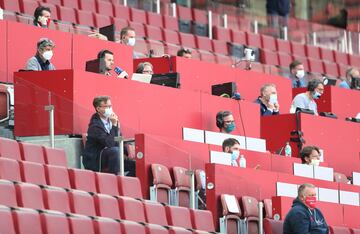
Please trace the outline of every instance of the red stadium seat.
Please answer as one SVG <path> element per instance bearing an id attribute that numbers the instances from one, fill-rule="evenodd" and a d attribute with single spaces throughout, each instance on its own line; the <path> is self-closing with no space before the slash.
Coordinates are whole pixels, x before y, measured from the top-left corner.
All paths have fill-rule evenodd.
<path id="1" fill-rule="evenodd" d="M 297 60 L 303 64 L 304 66 L 305 71 L 309 71 L 309 66 L 308 59 L 305 57 L 293 56 L 293 59 L 296 60 Z"/>
<path id="2" fill-rule="evenodd" d="M 38 3 L 42 6 L 47 7 L 50 9 L 51 13 L 51 18 L 54 19 L 60 19 L 58 15 L 57 10 L 55 5 L 50 3 Z"/>
<path id="3" fill-rule="evenodd" d="M 274 234 L 283 233 L 283 221 L 277 221 L 269 218 L 265 218 L 263 222 L 264 228 L 264 232 L 267 234 Z"/>
<path id="4" fill-rule="evenodd" d="M 152 164 L 151 167 L 153 178 L 153 185 L 151 188 L 151 192 L 152 190 L 150 197 L 154 200 L 155 200 L 169 204 L 170 203 L 171 191 L 172 181 L 168 168 L 162 165 L 158 164 Z"/>
<path id="5" fill-rule="evenodd" d="M 192 21 L 193 19 L 192 15 L 191 8 L 186 7 L 178 5 L 177 6 L 177 17 L 181 20 L 185 20 Z"/>
<path id="6" fill-rule="evenodd" d="M 278 52 L 291 54 L 291 48 L 290 43 L 289 41 L 280 39 L 276 39 L 276 43 L 277 49 Z"/>
<path id="7" fill-rule="evenodd" d="M 94 197 L 95 204 L 96 208 L 96 212 L 98 216 L 100 216 L 115 219 L 121 219 L 120 215 L 119 206 L 118 200 L 112 196 L 103 194 L 96 194 Z"/>
<path id="8" fill-rule="evenodd" d="M 91 234 L 95 234 L 94 225 L 92 220 L 90 217 L 75 215 L 77 216 L 72 216 L 69 218 L 71 233 L 74 234 L 84 234 L 82 233 Z"/>
<path id="9" fill-rule="evenodd" d="M 149 51 L 150 49 L 154 51 L 154 53 L 155 57 L 162 56 L 164 53 L 165 55 L 165 47 L 163 43 L 161 42 L 152 40 L 148 40 Z"/>
<path id="10" fill-rule="evenodd" d="M 10 0 L 0 0 L 0 6 L 1 8 L 6 10 L 9 11 L 20 12 L 20 6 L 18 1 Z"/>
<path id="11" fill-rule="evenodd" d="M 20 142 L 19 144 L 22 157 L 25 161 L 36 162 L 36 163 L 45 164 L 44 153 L 43 155 L 43 150 L 42 146 L 28 143 Z"/>
<path id="12" fill-rule="evenodd" d="M 106 15 L 98 14 L 94 14 L 95 24 L 96 27 L 99 28 L 110 25 L 111 23 L 112 25 L 112 21 L 110 16 Z"/>
<path id="13" fill-rule="evenodd" d="M 335 62 L 335 60 L 334 51 L 329 49 L 323 48 L 320 47 L 319 49 L 320 51 L 321 59 L 331 62 Z"/>
<path id="14" fill-rule="evenodd" d="M 146 219 L 147 223 L 150 223 L 164 226 L 168 225 L 166 213 L 165 208 L 161 203 L 149 201 L 145 201 L 144 204 Z"/>
<path id="15" fill-rule="evenodd" d="M 78 0 L 79 2 L 80 9 L 86 11 L 92 12 L 96 12 L 96 1 L 94 0 Z"/>
<path id="16" fill-rule="evenodd" d="M 172 30 L 179 31 L 178 19 L 175 17 L 164 15 L 163 18 L 164 27 L 167 29 Z"/>
<path id="17" fill-rule="evenodd" d="M 136 45 L 135 43 L 134 51 L 135 51 L 142 54 L 144 56 L 148 54 L 148 44 L 144 39 L 140 38 L 136 38 Z"/>
<path id="18" fill-rule="evenodd" d="M 320 51 L 320 47 L 309 45 L 305 45 L 306 53 L 307 57 L 309 58 L 316 59 L 320 60 L 321 58 Z"/>
<path id="19" fill-rule="evenodd" d="M 334 182 L 341 183 L 343 183 L 348 184 L 349 180 L 347 179 L 346 175 L 338 172 L 334 172 Z"/>
<path id="20" fill-rule="evenodd" d="M 308 58 L 309 66 L 309 68 L 311 72 L 324 73 L 324 69 L 323 62 L 320 60 Z"/>
<path id="21" fill-rule="evenodd" d="M 46 179 L 44 167 L 42 164 L 30 162 L 22 161 L 21 160 L 20 165 L 22 177 L 22 181 L 30 183 L 32 183 L 40 185 L 46 185 Z"/>
<path id="22" fill-rule="evenodd" d="M 50 233 L 54 234 L 58 233 L 65 234 L 70 234 L 70 227 L 68 221 L 68 220 L 65 214 L 53 213 L 42 213 L 40 216 L 41 221 L 45 232 L 43 233 Z"/>
<path id="23" fill-rule="evenodd" d="M 18 163 L 16 160 L 5 158 L 1 158 L 0 156 L 0 179 L 4 179 L 14 181 L 21 181 L 21 177 L 20 168 Z"/>
<path id="24" fill-rule="evenodd" d="M 360 234 L 360 229 L 355 228 L 351 228 L 351 230 L 350 228 L 351 234 Z"/>
<path id="25" fill-rule="evenodd" d="M 15 226 L 13 218 L 11 209 L 7 207 L 4 207 L 0 206 L 0 233 L 13 234 L 15 234 L 16 233 L 15 228 Z"/>
<path id="26" fill-rule="evenodd" d="M 302 44 L 294 42 L 289 43 L 291 44 L 291 51 L 293 55 L 297 56 L 306 57 L 305 48 L 306 47 Z"/>
<path id="27" fill-rule="evenodd" d="M 264 199 L 263 202 L 264 203 L 265 217 L 266 218 L 272 219 L 272 200 L 270 199 Z"/>
<path id="28" fill-rule="evenodd" d="M 181 167 L 173 167 L 173 172 L 175 185 L 176 197 L 176 202 L 177 200 L 179 206 L 188 207 L 190 206 L 190 177 L 186 173 L 188 169 Z"/>
<path id="29" fill-rule="evenodd" d="M 36 209 L 45 209 L 44 201 L 41 188 L 38 186 L 33 184 L 27 183 L 21 183 L 16 185 L 16 189 L 18 196 L 18 203 L 20 207 Z"/>
<path id="30" fill-rule="evenodd" d="M 90 216 L 96 216 L 96 211 L 95 209 L 93 197 L 88 193 L 83 191 L 77 190 L 71 190 L 73 191 L 69 192 L 70 198 L 70 204 L 71 210 L 73 213 Z"/>
<path id="31" fill-rule="evenodd" d="M 221 194 L 221 198 L 220 196 L 222 207 L 222 217 L 219 219 L 223 220 L 221 221 L 224 225 L 220 227 L 220 231 L 228 233 L 239 233 L 240 231 L 240 226 L 242 222 L 240 218 L 242 214 L 241 211 L 239 204 L 235 196 L 233 195 Z M 233 210 L 230 209 L 230 201 L 231 199 L 235 203 L 237 207 L 237 211 Z"/>
<path id="32" fill-rule="evenodd" d="M 127 20 L 116 17 L 116 19 L 114 16 L 113 20 L 115 25 L 116 30 L 119 30 L 119 32 L 122 28 L 127 27 L 128 27 L 129 24 Z"/>
<path id="33" fill-rule="evenodd" d="M 4 157 L 13 159 L 17 160 L 21 160 L 21 154 L 18 142 L 17 141 L 5 138 L 0 138 L 0 157 Z"/>
<path id="34" fill-rule="evenodd" d="M 104 15 L 110 16 L 114 16 L 113 4 L 111 2 L 101 1 L 97 1 L 97 13 Z"/>
<path id="35" fill-rule="evenodd" d="M 126 197 L 119 197 L 119 205 L 121 216 L 123 219 L 137 222 L 146 222 L 143 204 L 141 201 L 132 198 Z"/>
<path id="36" fill-rule="evenodd" d="M 75 23 L 77 22 L 76 17 L 76 12 L 74 8 L 67 7 L 61 6 L 57 6 L 59 18 L 60 20 L 71 23 Z"/>
<path id="37" fill-rule="evenodd" d="M 190 211 L 188 208 L 173 206 L 166 206 L 166 211 L 169 224 L 173 226 L 176 226 L 184 228 L 193 228 L 191 220 Z"/>
<path id="38" fill-rule="evenodd" d="M 212 40 L 213 48 L 214 53 L 216 53 L 224 55 L 228 55 L 228 46 L 226 41 L 214 40 Z"/>
<path id="39" fill-rule="evenodd" d="M 329 226 L 330 234 L 351 234 L 350 229 L 346 227 L 334 226 Z"/>
<path id="40" fill-rule="evenodd" d="M 70 182 L 73 189 L 77 189 L 89 192 L 97 192 L 96 188 L 95 173 L 92 171 L 88 170 L 84 170 L 72 168 L 70 169 L 69 170 Z"/>
<path id="41" fill-rule="evenodd" d="M 43 147 L 44 151 L 46 164 L 50 164 L 51 165 L 67 167 L 67 161 L 66 154 L 64 150 L 64 149 L 57 148 L 53 148 Z"/>
<path id="42" fill-rule="evenodd" d="M 278 56 L 279 55 L 275 52 L 268 50 L 262 49 L 260 55 L 260 60 L 263 64 L 272 65 L 279 65 Z"/>
<path id="43" fill-rule="evenodd" d="M 150 25 L 156 26 L 160 28 L 164 28 L 162 15 L 156 13 L 150 12 L 149 11 L 147 12 L 146 13 L 147 24 Z"/>
<path id="44" fill-rule="evenodd" d="M 231 30 L 226 28 L 214 26 L 213 29 L 213 35 L 214 39 L 221 40 L 221 41 L 230 42 L 231 40 Z"/>
<path id="45" fill-rule="evenodd" d="M 192 8 L 192 17 L 193 21 L 197 24 L 201 24 L 206 25 L 208 22 L 207 12 L 206 11 L 194 8 Z"/>
<path id="46" fill-rule="evenodd" d="M 360 66 L 360 56 L 358 55 L 353 55 L 349 54 L 349 63 L 351 66 L 359 68 Z"/>
<path id="47" fill-rule="evenodd" d="M 68 194 L 65 190 L 60 188 L 51 187 L 42 190 L 44 199 L 44 202 L 46 209 L 53 210 L 65 213 L 71 213 L 70 203 L 70 199 Z"/>
<path id="48" fill-rule="evenodd" d="M 174 45 L 179 45 L 180 43 L 179 37 L 179 33 L 176 31 L 165 29 L 163 31 L 163 37 L 165 42 L 167 43 L 176 44 Z"/>
<path id="49" fill-rule="evenodd" d="M 276 42 L 274 37 L 269 36 L 265 35 L 261 35 L 261 44 L 263 49 L 269 50 L 276 51 Z"/>
<path id="50" fill-rule="evenodd" d="M 45 171 L 47 183 L 49 185 L 63 188 L 70 189 L 71 189 L 70 179 L 69 178 L 68 169 L 65 167 L 49 165 L 45 165 Z"/>
<path id="51" fill-rule="evenodd" d="M 43 0 L 43 2 L 53 4 L 57 6 L 62 4 L 61 1 L 62 0 Z"/>
<path id="52" fill-rule="evenodd" d="M 130 234 L 134 233 L 139 234 L 145 234 L 146 232 L 145 227 L 141 224 L 134 222 L 128 221 L 124 221 L 120 223 L 121 227 L 121 233 L 126 234 Z"/>
<path id="53" fill-rule="evenodd" d="M 143 24 L 146 24 L 147 23 L 146 18 L 146 12 L 143 10 L 138 9 L 134 8 L 130 8 L 130 11 L 131 21 Z"/>
<path id="54" fill-rule="evenodd" d="M 79 9 L 78 1 L 76 0 L 62 0 L 62 5 L 68 7 L 76 9 Z"/>
<path id="55" fill-rule="evenodd" d="M 212 44 L 212 40 L 206 37 L 200 36 L 195 36 L 196 44 L 198 49 L 206 51 L 211 52 L 213 51 Z"/>
<path id="56" fill-rule="evenodd" d="M 194 35 L 186 33 L 183 33 L 179 32 L 180 40 L 181 44 L 183 47 L 196 48 L 195 38 Z"/>
<path id="57" fill-rule="evenodd" d="M 339 75 L 341 77 L 345 78 L 346 76 L 346 71 L 347 71 L 349 67 L 346 65 L 340 64 L 336 64 L 338 65 Z"/>
<path id="58" fill-rule="evenodd" d="M 130 11 L 128 7 L 118 4 L 115 4 L 114 7 L 114 15 L 116 18 L 120 18 L 124 20 L 130 20 Z"/>
<path id="59" fill-rule="evenodd" d="M 39 3 L 35 1 L 31 0 L 20 0 L 20 2 L 21 12 L 27 15 L 33 15 L 33 14 L 35 10 L 39 5 Z"/>
<path id="60" fill-rule="evenodd" d="M 119 184 L 119 191 L 121 196 L 131 197 L 134 198 L 138 198 L 142 199 L 143 197 L 141 190 L 141 186 L 139 178 L 135 177 L 121 176 L 117 176 L 117 177 Z"/>
<path id="61" fill-rule="evenodd" d="M 286 68 L 288 68 L 290 64 L 292 61 L 292 56 L 286 53 L 278 53 L 279 63 L 280 66 Z"/>
<path id="62" fill-rule="evenodd" d="M 211 212 L 207 210 L 198 210 L 190 209 L 191 217 L 193 225 L 193 229 L 194 228 L 198 230 L 201 230 L 209 232 L 215 232 L 215 226 L 213 220 L 213 216 Z"/>
<path id="63" fill-rule="evenodd" d="M 169 232 L 167 228 L 157 225 L 151 224 L 147 224 L 146 227 L 146 231 L 150 234 L 169 234 Z"/>
<path id="64" fill-rule="evenodd" d="M 250 32 L 246 32 L 246 37 L 247 45 L 250 46 L 258 48 L 261 48 L 261 38 L 259 34 L 252 33 Z"/>
<path id="65" fill-rule="evenodd" d="M 162 35 L 163 35 L 161 28 L 159 27 L 149 25 L 145 25 L 146 32 L 146 36 L 148 39 L 162 41 L 163 39 Z"/>
<path id="66" fill-rule="evenodd" d="M 22 234 L 29 233 L 29 229 L 31 229 L 31 233 L 39 233 L 39 234 L 43 233 L 42 230 L 39 214 L 37 211 L 33 210 L 15 210 L 14 212 L 13 210 L 13 215 L 17 228 L 17 233 Z"/>
<path id="67" fill-rule="evenodd" d="M 233 30 L 231 30 L 232 40 L 232 42 L 238 44 L 245 45 L 247 44 L 246 40 L 246 36 L 245 32 Z"/>
<path id="68" fill-rule="evenodd" d="M 146 35 L 144 27 L 145 26 L 141 23 L 135 22 L 129 22 L 129 26 L 133 28 L 134 28 L 134 29 L 136 33 L 136 37 L 145 37 Z"/>
<path id="69" fill-rule="evenodd" d="M 173 55 L 171 56 L 176 56 L 178 51 L 179 49 L 180 51 L 181 47 L 177 45 L 171 44 L 166 44 L 165 50 L 166 54 Z"/>
<path id="70" fill-rule="evenodd" d="M 77 15 L 77 23 L 81 25 L 92 27 L 96 26 L 95 25 L 94 20 L 94 14 L 92 12 L 88 11 L 80 10 L 78 10 L 76 11 Z"/>
<path id="71" fill-rule="evenodd" d="M 229 66 L 233 65 L 233 61 L 231 57 L 229 56 L 219 54 L 215 54 L 216 62 L 219 64 L 227 65 Z"/>
<path id="72" fill-rule="evenodd" d="M 97 191 L 100 193 L 106 194 L 114 196 L 118 196 L 120 195 L 118 187 L 118 181 L 117 177 L 119 177 L 113 174 L 105 173 L 95 173 L 96 177 L 96 179 Z"/>
<path id="73" fill-rule="evenodd" d="M 343 64 L 343 65 L 347 65 L 349 64 L 348 55 L 348 54 L 335 51 L 334 53 L 335 57 L 335 59 L 336 63 Z"/>
<path id="74" fill-rule="evenodd" d="M 94 221 L 96 234 L 97 233 L 100 234 L 121 234 L 121 232 L 120 223 L 111 219 L 103 218 L 99 218 Z"/>
<path id="75" fill-rule="evenodd" d="M 16 198 L 16 191 L 13 183 L 9 181 L 5 180 L 0 180 L 0 206 L 3 205 L 11 207 L 17 207 L 18 205 Z"/>
<path id="76" fill-rule="evenodd" d="M 328 62 L 325 61 L 323 62 L 324 66 L 324 70 L 327 75 L 329 75 L 337 77 L 339 76 L 339 72 L 338 67 L 336 63 Z"/>
<path id="77" fill-rule="evenodd" d="M 248 228 L 248 233 L 258 233 L 258 224 L 259 220 L 258 213 L 258 202 L 255 198 L 247 196 L 242 196 L 242 198 L 241 199 L 244 211 L 244 216 L 246 219 L 247 224 Z"/>

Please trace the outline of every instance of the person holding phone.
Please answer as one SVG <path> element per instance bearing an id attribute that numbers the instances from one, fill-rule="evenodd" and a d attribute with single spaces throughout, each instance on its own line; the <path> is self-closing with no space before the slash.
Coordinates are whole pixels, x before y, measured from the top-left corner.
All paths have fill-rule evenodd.
<path id="1" fill-rule="evenodd" d="M 279 113 L 279 108 L 280 108 L 277 95 L 276 85 L 274 84 L 266 84 L 261 87 L 260 91 L 260 95 L 256 101 L 254 101 L 260 105 L 260 112 L 261 116 L 278 115 Z"/>

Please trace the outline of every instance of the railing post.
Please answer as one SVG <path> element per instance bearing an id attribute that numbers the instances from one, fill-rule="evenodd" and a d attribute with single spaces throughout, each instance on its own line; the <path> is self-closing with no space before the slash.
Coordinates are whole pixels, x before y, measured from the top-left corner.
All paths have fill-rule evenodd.
<path id="1" fill-rule="evenodd" d="M 223 26 L 224 28 L 228 28 L 228 19 L 227 14 L 224 14 L 223 17 Z"/>
<path id="2" fill-rule="evenodd" d="M 189 175 L 190 183 L 190 207 L 191 209 L 195 209 L 195 174 L 194 170 L 188 170 L 187 169 L 186 174 Z"/>
<path id="3" fill-rule="evenodd" d="M 127 0 L 123 0 L 123 5 L 126 6 L 127 6 Z"/>
<path id="4" fill-rule="evenodd" d="M 54 105 L 47 105 L 46 107 L 45 105 L 45 110 L 49 112 L 49 136 L 50 144 L 51 148 L 55 148 L 54 137 Z"/>
<path id="5" fill-rule="evenodd" d="M 119 163 L 120 163 L 119 167 L 120 169 L 119 174 L 120 176 L 124 176 L 124 159 L 125 161 L 124 152 L 124 139 L 120 136 L 116 137 L 114 137 L 114 141 L 119 142 L 119 159 L 120 157 Z"/>
<path id="6" fill-rule="evenodd" d="M 172 12 L 172 16 L 175 17 L 177 16 L 176 9 L 176 3 L 171 3 Z"/>
<path id="7" fill-rule="evenodd" d="M 213 39 L 212 26 L 212 11 L 208 11 L 208 34 L 210 39 Z"/>
<path id="8" fill-rule="evenodd" d="M 260 201 L 258 204 L 259 222 L 258 221 L 259 227 L 258 226 L 259 234 L 263 234 L 263 206 L 264 206 L 263 202 Z"/>
<path id="9" fill-rule="evenodd" d="M 4 13 L 4 12 L 2 8 L 0 8 L 0 20 L 3 20 L 4 19 L 4 15 L 3 17 Z"/>
<path id="10" fill-rule="evenodd" d="M 160 14 L 160 0 L 156 0 L 156 13 L 159 14 Z"/>
<path id="11" fill-rule="evenodd" d="M 287 26 L 285 26 L 282 28 L 283 32 L 283 38 L 284 40 L 288 40 L 288 30 Z"/>
<path id="12" fill-rule="evenodd" d="M 315 47 L 317 44 L 317 36 L 316 32 L 313 32 L 312 35 L 312 43 Z"/>
<path id="13" fill-rule="evenodd" d="M 254 20 L 254 33 L 257 34 L 258 34 L 258 21 L 256 20 Z"/>

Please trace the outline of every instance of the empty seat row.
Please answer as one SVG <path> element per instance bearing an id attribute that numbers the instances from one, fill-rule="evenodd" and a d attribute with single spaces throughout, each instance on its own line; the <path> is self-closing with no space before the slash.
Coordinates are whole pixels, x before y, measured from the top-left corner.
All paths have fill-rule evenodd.
<path id="1" fill-rule="evenodd" d="M 96 173 L 92 171 L 72 168 L 68 168 L 59 166 L 47 165 L 31 162 L 21 161 L 0 157 L 0 179 L 23 182 L 33 183 L 39 185 L 45 185 L 54 186 L 66 189 L 73 189 L 82 190 L 88 192 L 103 193 L 116 196 L 128 196 L 136 198 L 143 198 L 139 179 L 138 178 L 117 176 L 112 174 L 100 173 Z"/>

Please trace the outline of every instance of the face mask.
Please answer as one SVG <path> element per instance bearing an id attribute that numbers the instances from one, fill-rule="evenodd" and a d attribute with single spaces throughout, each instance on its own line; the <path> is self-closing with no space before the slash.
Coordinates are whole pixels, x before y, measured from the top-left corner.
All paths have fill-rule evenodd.
<path id="1" fill-rule="evenodd" d="M 316 159 L 312 159 L 310 165 L 317 166 L 319 166 L 320 162 L 320 160 Z"/>
<path id="2" fill-rule="evenodd" d="M 228 133 L 232 132 L 235 128 L 235 123 L 234 122 L 230 123 L 230 124 L 225 126 L 225 131 Z"/>
<path id="3" fill-rule="evenodd" d="M 309 196 L 305 198 L 305 204 L 312 209 L 314 209 L 316 206 L 316 196 Z"/>
<path id="4" fill-rule="evenodd" d="M 315 93 L 314 91 L 312 95 L 313 99 L 318 99 L 322 96 L 321 95 L 319 92 L 315 91 Z"/>
<path id="5" fill-rule="evenodd" d="M 112 108 L 106 108 L 104 114 L 103 115 L 107 118 L 108 118 L 112 115 L 113 111 Z"/>
<path id="6" fill-rule="evenodd" d="M 271 94 L 270 96 L 269 103 L 274 104 L 278 102 L 277 99 L 277 94 Z"/>
<path id="7" fill-rule="evenodd" d="M 53 51 L 46 51 L 42 54 L 44 58 L 44 59 L 48 60 L 52 60 L 51 59 L 53 55 Z"/>
<path id="8" fill-rule="evenodd" d="M 305 71 L 303 70 L 297 70 L 296 75 L 296 77 L 300 79 L 304 77 L 305 73 Z"/>
<path id="9" fill-rule="evenodd" d="M 127 45 L 131 46 L 135 46 L 136 39 L 134 38 L 128 38 L 128 40 Z"/>
<path id="10" fill-rule="evenodd" d="M 232 161 L 236 161 L 238 158 L 240 154 L 240 151 L 236 150 L 234 150 L 231 155 L 231 159 Z"/>

